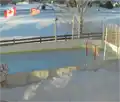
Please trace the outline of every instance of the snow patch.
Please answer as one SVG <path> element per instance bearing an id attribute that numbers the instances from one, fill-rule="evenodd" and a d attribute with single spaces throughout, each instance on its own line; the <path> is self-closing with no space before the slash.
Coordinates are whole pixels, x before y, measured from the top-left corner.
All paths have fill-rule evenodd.
<path id="1" fill-rule="evenodd" d="M 35 96 L 37 94 L 35 92 L 41 83 L 42 82 L 39 83 L 30 85 L 24 93 L 23 99 L 25 100 L 29 100 Z"/>
<path id="2" fill-rule="evenodd" d="M 50 82 L 50 85 L 49 86 L 45 87 L 44 86 L 44 90 L 49 90 L 53 88 L 50 86 L 51 85 L 55 88 L 65 88 L 68 84 L 71 79 L 72 73 L 66 74 L 68 73 L 64 73 L 62 76 L 58 77 L 53 77 L 53 78 Z"/>
<path id="3" fill-rule="evenodd" d="M 98 72 L 108 72 L 108 71 L 102 68 L 101 68 L 96 71 Z"/>

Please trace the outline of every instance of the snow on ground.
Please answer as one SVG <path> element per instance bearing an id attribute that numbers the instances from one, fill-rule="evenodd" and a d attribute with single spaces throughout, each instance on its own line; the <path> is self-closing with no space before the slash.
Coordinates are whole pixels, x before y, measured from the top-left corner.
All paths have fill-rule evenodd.
<path id="1" fill-rule="evenodd" d="M 115 102 L 119 102 L 119 73 L 111 72 L 83 72 L 77 71 L 79 72 L 73 72 L 72 76 L 65 76 L 57 78 L 53 78 L 53 80 L 45 80 L 41 82 L 36 83 L 36 84 L 34 83 L 30 85 L 23 86 L 14 88 L 2 89 L 1 90 L 1 99 L 4 100 L 17 102 L 26 101 L 66 101 L 72 102 L 73 101 L 81 101 L 79 102 L 88 101 L 104 101 L 109 102 L 113 101 Z M 56 87 L 62 85 L 65 84 L 64 87 Z"/>
<path id="2" fill-rule="evenodd" d="M 84 29 L 83 27 L 84 30 L 83 31 L 87 33 L 90 32 L 102 32 L 103 28 L 103 24 L 106 24 L 104 25 L 109 24 L 116 24 L 120 25 L 119 18 L 120 20 L 120 14 L 119 16 L 120 10 L 119 8 L 117 9 L 110 10 L 102 8 L 100 8 L 100 11 L 97 11 L 97 8 L 93 7 L 93 8 L 87 10 L 86 14 L 85 12 L 84 21 Z M 113 12 L 114 10 L 114 14 Z"/>
<path id="3" fill-rule="evenodd" d="M 54 29 L 55 19 L 57 16 L 58 20 L 56 23 L 57 27 L 57 35 L 67 34 L 71 34 L 72 32 L 72 25 L 71 23 L 73 16 L 70 11 L 64 10 L 62 8 L 62 12 L 60 12 L 61 8 L 56 6 L 50 5 L 49 4 L 48 9 L 52 9 L 47 11 L 42 11 L 39 15 L 35 16 L 34 17 L 29 14 L 29 10 L 31 7 L 35 7 L 39 5 L 40 4 L 28 4 L 30 5 L 24 4 L 19 4 L 16 6 L 18 10 L 19 10 L 26 9 L 26 11 L 24 14 L 23 12 L 24 10 L 20 13 L 19 12 L 17 17 L 15 17 L 11 18 L 5 21 L 3 17 L 0 17 L 0 20 L 3 22 L 0 22 L 0 31 L 1 35 L 0 36 L 3 38 L 17 36 L 50 36 L 55 34 Z M 110 23 L 119 24 L 119 20 L 120 16 L 118 12 L 120 12 L 120 8 L 116 8 L 112 10 L 104 9 L 105 8 L 100 8 L 100 11 L 96 10 L 99 9 L 96 7 L 95 7 L 88 9 L 89 10 L 85 13 L 84 22 L 84 26 L 83 31 L 84 33 L 93 32 L 102 32 L 103 27 L 103 23 L 107 24 Z M 52 8 L 56 10 L 56 14 L 55 12 Z M 25 13 L 27 12 L 27 14 L 25 14 Z M 68 21 L 70 22 L 67 22 Z M 90 26 L 91 25 L 93 26 Z"/>
<path id="4" fill-rule="evenodd" d="M 17 6 L 18 13 L 16 17 L 8 18 L 10 19 L 5 19 L 2 17 L 0 17 L 0 20 L 3 22 L 0 22 L 0 31 L 1 35 L 0 36 L 5 38 L 16 36 L 50 36 L 54 34 L 54 26 L 56 15 L 55 16 L 55 11 L 52 9 L 56 9 L 53 7 L 51 7 L 52 5 L 47 6 L 48 11 L 47 9 L 45 12 L 41 11 L 41 13 L 39 15 L 35 16 L 34 17 L 30 15 L 28 10 L 27 9 L 27 8 L 24 8 L 23 5 L 17 5 L 16 8 Z M 64 31 L 62 29 L 60 33 L 59 31 L 59 34 L 63 33 L 64 34 L 69 32 L 69 28 L 67 32 L 65 28 Z M 22 9 L 26 9 L 25 13 L 23 13 Z M 19 11 L 20 12 L 22 11 L 23 14 L 20 15 Z M 57 12 L 59 12 L 59 8 L 58 6 Z M 63 27 L 61 25 L 61 27 L 58 25 L 59 28 Z M 26 12 L 27 12 L 26 16 L 25 14 Z M 69 24 L 65 24 L 65 26 L 67 25 Z M 30 7 L 28 6 L 29 9 Z M 29 33 L 26 33 L 27 32 Z"/>
<path id="5" fill-rule="evenodd" d="M 32 8 L 36 8 L 41 4 L 37 3 L 39 4 L 17 4 L 16 7 L 17 10 L 27 10 L 25 9 L 30 10 Z"/>
<path id="6" fill-rule="evenodd" d="M 94 7 L 94 5 L 92 8 L 88 8 L 84 14 L 84 25 L 83 29 L 85 29 L 82 31 L 86 33 L 91 32 L 102 32 L 103 24 L 116 24 L 120 25 L 120 17 L 119 12 L 120 14 L 120 8 L 115 8 L 111 10 L 103 8 L 99 8 L 101 10 L 99 11 L 98 11 L 98 7 Z M 69 9 L 71 12 L 75 14 L 78 19 L 79 21 L 79 14 L 76 9 L 72 9 L 74 10 Z M 75 13 L 74 12 L 75 10 Z"/>

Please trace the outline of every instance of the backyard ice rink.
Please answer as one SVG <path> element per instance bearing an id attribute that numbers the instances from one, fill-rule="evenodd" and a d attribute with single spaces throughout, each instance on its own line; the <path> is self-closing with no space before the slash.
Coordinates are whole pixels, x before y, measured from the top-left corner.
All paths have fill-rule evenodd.
<path id="1" fill-rule="evenodd" d="M 4 89 L 1 89 L 1 95 L 0 100 L 12 101 L 16 102 L 27 101 L 70 101 L 68 102 L 77 101 L 84 102 L 84 101 L 88 102 L 93 101 L 105 101 L 109 102 L 113 101 L 115 102 L 119 102 L 119 87 L 120 81 L 119 76 L 119 72 L 110 72 L 106 71 L 102 70 L 104 71 L 92 72 L 81 72 L 81 71 L 72 73 L 72 76 L 66 75 L 56 79 L 58 80 L 49 80 L 51 81 L 46 80 L 42 82 L 42 85 L 40 82 L 35 84 L 28 85 L 20 87 Z M 26 14 L 18 13 L 18 16 L 8 19 L 7 20 L 2 17 L 0 17 L 0 35 L 1 39 L 17 37 L 39 36 L 46 36 L 54 34 L 53 27 L 54 20 L 56 16 L 57 15 L 59 19 L 58 25 L 57 23 L 58 29 L 57 34 L 62 34 L 71 33 L 72 24 L 66 23 L 72 20 L 71 13 L 60 13 L 55 15 L 54 11 L 51 11 L 51 13 L 46 13 L 44 12 L 38 15 L 33 17 L 28 14 Z M 85 16 L 84 32 L 102 32 L 102 26 L 103 22 L 108 23 L 112 23 L 119 24 L 119 22 L 120 14 L 119 16 L 120 9 L 106 10 L 108 9 L 102 9 L 98 12 L 96 9 L 92 8 L 90 10 L 91 14 L 89 14 L 88 10 L 85 15 Z M 18 9 L 27 9 L 31 7 L 32 6 L 24 7 L 23 5 L 18 7 Z M 56 84 L 62 86 L 56 89 Z M 62 87 L 63 83 L 65 87 Z M 34 7 L 33 4 L 32 7 Z M 67 17 L 69 18 L 64 18 Z"/>

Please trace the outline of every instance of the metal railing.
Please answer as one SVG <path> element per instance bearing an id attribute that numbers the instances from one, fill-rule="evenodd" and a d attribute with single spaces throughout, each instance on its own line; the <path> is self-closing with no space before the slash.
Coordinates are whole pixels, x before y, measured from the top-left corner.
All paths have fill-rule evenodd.
<path id="1" fill-rule="evenodd" d="M 17 44 L 32 43 L 39 42 L 40 43 L 44 42 L 57 41 L 55 40 L 60 41 L 66 41 L 72 39 L 79 39 L 78 36 L 78 34 L 74 35 L 70 34 L 65 34 L 67 35 L 57 35 L 55 39 L 55 36 L 50 36 L 42 37 L 38 37 L 24 38 L 18 38 L 20 39 L 16 38 L 15 38 L 7 40 L 0 40 L 0 46 L 5 46 Z M 81 35 L 80 38 L 81 39 L 89 38 L 92 39 L 102 39 L 102 33 L 85 33 Z"/>

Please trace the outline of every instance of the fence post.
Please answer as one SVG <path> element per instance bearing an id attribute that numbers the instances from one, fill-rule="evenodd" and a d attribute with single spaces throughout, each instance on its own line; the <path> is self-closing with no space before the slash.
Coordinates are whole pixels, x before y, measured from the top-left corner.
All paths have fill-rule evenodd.
<path id="1" fill-rule="evenodd" d="M 67 41 L 67 37 L 68 36 L 64 35 L 65 39 L 65 41 Z"/>
<path id="2" fill-rule="evenodd" d="M 74 19 L 75 19 L 73 15 L 72 26 L 72 41 L 74 38 L 74 32 L 75 28 L 74 23 Z"/>
<path id="3" fill-rule="evenodd" d="M 55 41 L 57 41 L 57 21 L 58 19 L 56 17 L 54 24 L 54 31 Z"/>
<path id="4" fill-rule="evenodd" d="M 40 38 L 40 44 L 42 41 L 41 36 Z"/>
<path id="5" fill-rule="evenodd" d="M 104 43 L 105 41 L 104 48 L 104 60 L 106 60 L 106 56 L 107 44 L 106 46 L 107 39 L 108 29 L 109 28 L 105 27 L 105 36 Z"/>

